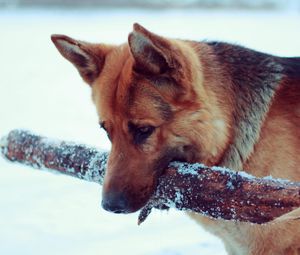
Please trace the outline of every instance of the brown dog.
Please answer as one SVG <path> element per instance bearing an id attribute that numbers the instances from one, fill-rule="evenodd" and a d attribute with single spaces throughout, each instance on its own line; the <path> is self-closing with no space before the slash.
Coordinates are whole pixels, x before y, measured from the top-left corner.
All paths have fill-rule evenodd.
<path id="1" fill-rule="evenodd" d="M 268 175 L 300 181 L 300 58 L 282 58 L 261 53 L 238 46 L 219 42 L 199 42 L 168 39 L 152 33 L 135 23 L 133 32 L 128 36 L 128 43 L 118 46 L 89 43 L 75 40 L 63 35 L 53 35 L 52 40 L 62 55 L 75 65 L 83 79 L 91 86 L 93 99 L 98 112 L 100 125 L 106 130 L 112 144 L 103 190 L 103 199 L 102 204 L 105 209 L 117 213 L 129 213 L 140 209 L 147 201 L 155 188 L 157 180 L 170 161 L 177 160 L 192 162 L 201 162 L 207 165 L 221 165 L 237 170 L 245 170 L 256 176 L 264 176 Z M 209 230 L 222 238 L 229 254 L 297 254 L 300 243 L 300 221 L 294 220 L 300 213 L 296 210 L 270 223 L 262 226 L 208 219 L 197 215 L 191 215 Z"/>

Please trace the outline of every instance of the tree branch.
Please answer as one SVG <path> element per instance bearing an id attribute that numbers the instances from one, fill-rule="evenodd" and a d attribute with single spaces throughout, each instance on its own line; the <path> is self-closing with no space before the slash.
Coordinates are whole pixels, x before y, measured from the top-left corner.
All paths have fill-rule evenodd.
<path id="1" fill-rule="evenodd" d="M 139 217 L 139 223 L 144 221 L 154 207 L 161 209 L 170 208 L 195 212 L 215 218 L 248 222 L 261 224 L 268 222 L 300 206 L 300 183 L 270 178 L 257 178 L 242 172 L 236 172 L 228 169 L 217 167 L 207 167 L 201 164 L 193 164 L 173 162 L 159 180 L 157 189 L 148 203 L 141 211 Z M 21 163 L 42 170 L 50 170 L 82 179 L 102 184 L 108 156 L 108 152 L 102 152 L 97 149 L 75 143 L 55 140 L 39 136 L 23 130 L 14 130 L 1 139 L 0 146 L 2 155 L 11 161 Z"/>

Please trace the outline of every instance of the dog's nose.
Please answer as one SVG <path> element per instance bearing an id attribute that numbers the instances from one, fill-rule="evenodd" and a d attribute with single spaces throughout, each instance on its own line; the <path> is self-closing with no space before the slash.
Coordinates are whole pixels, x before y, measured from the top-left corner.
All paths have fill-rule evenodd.
<path id="1" fill-rule="evenodd" d="M 128 205 L 128 201 L 123 193 L 109 192 L 111 193 L 107 193 L 103 196 L 102 203 L 102 207 L 106 210 L 110 212 L 117 213 L 128 213 L 129 211 Z"/>

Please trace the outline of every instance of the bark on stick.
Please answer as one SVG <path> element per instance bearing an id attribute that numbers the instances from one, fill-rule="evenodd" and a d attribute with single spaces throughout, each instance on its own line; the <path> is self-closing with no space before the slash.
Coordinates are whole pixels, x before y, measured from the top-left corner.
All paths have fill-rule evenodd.
<path id="1" fill-rule="evenodd" d="M 193 164 L 173 162 L 160 178 L 155 192 L 149 202 L 140 212 L 139 223 L 144 221 L 153 207 L 162 209 L 169 208 L 195 212 L 215 218 L 255 223 L 261 224 L 266 223 L 300 206 L 300 183 L 270 178 L 257 178 L 242 172 L 236 172 L 228 169 L 217 167 L 207 167 L 201 164 Z M 47 138 L 22 130 L 13 130 L 6 136 L 2 138 L 0 144 L 1 154 L 10 161 L 19 163 L 43 170 L 50 170 L 82 179 L 102 184 L 108 157 L 108 153 L 84 145 Z"/>

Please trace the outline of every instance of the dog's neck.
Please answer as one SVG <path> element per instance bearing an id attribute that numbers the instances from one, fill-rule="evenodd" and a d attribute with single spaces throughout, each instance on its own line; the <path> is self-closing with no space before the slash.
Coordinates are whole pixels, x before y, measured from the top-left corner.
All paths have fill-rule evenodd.
<path id="1" fill-rule="evenodd" d="M 213 65 L 206 65 L 208 69 L 204 70 L 204 77 L 206 76 L 211 80 L 211 75 L 215 72 L 218 82 L 214 84 L 227 93 L 217 93 L 218 102 L 224 102 L 224 106 L 230 104 L 234 112 L 228 113 L 231 115 L 230 132 L 232 137 L 226 148 L 222 157 L 218 164 L 236 170 L 242 170 L 244 164 L 252 153 L 260 135 L 261 128 L 271 106 L 275 93 L 279 86 L 282 78 L 282 66 L 276 61 L 276 57 L 254 51 L 241 47 L 224 43 L 217 43 L 213 42 L 207 44 L 210 48 Z M 208 57 L 200 56 L 200 61 Z M 225 94 L 228 98 L 222 98 Z M 207 84 L 208 89 L 211 84 Z M 209 73 L 207 76 L 205 72 Z"/>

